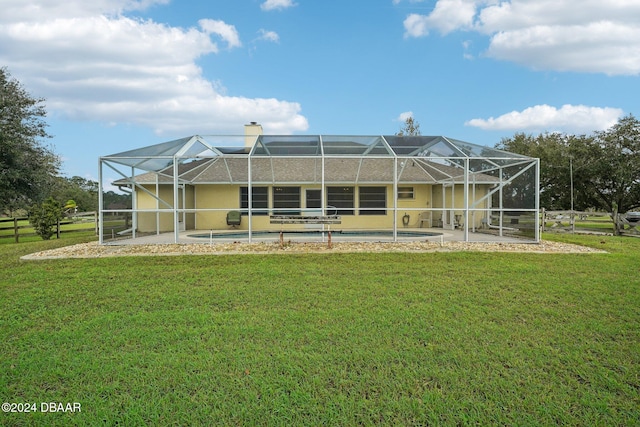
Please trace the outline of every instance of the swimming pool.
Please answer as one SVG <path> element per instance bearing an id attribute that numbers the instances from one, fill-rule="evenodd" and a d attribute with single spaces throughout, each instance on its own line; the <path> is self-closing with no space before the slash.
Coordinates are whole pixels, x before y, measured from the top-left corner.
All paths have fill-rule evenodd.
<path id="1" fill-rule="evenodd" d="M 393 230 L 331 230 L 332 239 L 337 240 L 343 239 L 353 241 L 378 239 L 393 240 Z M 218 232 L 203 232 L 186 235 L 191 238 L 216 240 L 225 239 L 248 239 L 249 235 L 248 231 L 244 230 L 240 231 Z M 323 238 L 327 236 L 328 230 L 286 230 L 282 232 L 285 239 L 308 238 Z M 397 230 L 397 237 L 404 239 L 417 239 L 442 236 L 442 233 L 412 230 Z M 263 239 L 279 239 L 280 234 L 280 230 L 263 230 L 252 232 L 252 238 Z"/>

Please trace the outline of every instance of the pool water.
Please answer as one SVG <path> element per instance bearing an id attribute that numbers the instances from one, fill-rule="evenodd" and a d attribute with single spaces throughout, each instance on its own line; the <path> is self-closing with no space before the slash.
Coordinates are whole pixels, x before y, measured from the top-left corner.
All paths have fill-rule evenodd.
<path id="1" fill-rule="evenodd" d="M 332 236 L 337 237 L 341 236 L 348 237 L 367 237 L 371 238 L 380 237 L 393 238 L 393 231 L 389 230 L 331 230 Z M 193 238 L 220 239 L 248 238 L 248 231 L 238 231 L 236 232 L 224 232 L 202 233 L 191 234 L 187 236 Z M 441 233 L 397 230 L 397 237 L 406 238 L 422 238 L 440 236 L 443 234 Z M 323 234 L 327 234 L 329 230 L 291 230 L 289 231 L 283 231 L 284 235 L 293 235 L 303 237 L 319 237 Z M 276 230 L 264 230 L 262 231 L 252 231 L 252 237 L 266 237 L 271 236 L 275 237 L 279 236 L 280 231 Z"/>

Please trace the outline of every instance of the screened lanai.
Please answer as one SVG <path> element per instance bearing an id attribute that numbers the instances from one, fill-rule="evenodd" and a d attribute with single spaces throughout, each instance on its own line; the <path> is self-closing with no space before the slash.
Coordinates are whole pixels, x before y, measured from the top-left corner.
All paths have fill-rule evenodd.
<path id="1" fill-rule="evenodd" d="M 456 236 L 463 241 L 488 241 L 490 236 L 507 237 L 539 242 L 538 214 L 539 160 L 442 136 L 413 136 L 263 135 L 251 124 L 243 136 L 193 136 L 101 157 L 99 163 L 101 242 L 171 232 L 174 242 L 179 243 L 191 232 L 244 233 L 249 243 L 260 233 L 269 231 L 314 232 L 360 230 L 385 231 L 393 242 L 404 231 L 427 229 Z M 103 193 L 108 184 L 131 194 L 131 207 L 104 207 Z M 126 226 L 116 231 L 106 225 L 112 217 L 126 217 Z M 285 217 L 290 223 L 273 221 Z M 329 221 L 308 221 L 309 218 Z"/>

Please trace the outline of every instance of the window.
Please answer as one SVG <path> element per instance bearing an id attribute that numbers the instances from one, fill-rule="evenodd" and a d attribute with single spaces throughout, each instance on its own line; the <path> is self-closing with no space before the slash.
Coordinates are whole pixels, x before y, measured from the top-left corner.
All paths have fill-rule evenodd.
<path id="1" fill-rule="evenodd" d="M 300 210 L 301 205 L 300 200 L 300 187 L 273 187 L 273 205 L 274 215 L 300 215 Z M 296 209 L 298 210 L 285 210 L 292 208 Z"/>
<path id="2" fill-rule="evenodd" d="M 268 187 L 252 187 L 252 215 L 268 215 Z M 241 209 L 248 209 L 248 187 L 240 187 L 240 205 Z M 243 211 L 241 215 L 248 215 L 248 211 Z"/>
<path id="3" fill-rule="evenodd" d="M 332 208 L 336 208 L 336 214 L 341 215 L 354 215 L 354 187 L 327 187 L 327 213 L 332 215 Z"/>
<path id="4" fill-rule="evenodd" d="M 359 215 L 386 215 L 386 187 L 359 187 Z"/>
<path id="5" fill-rule="evenodd" d="M 414 187 L 398 187 L 398 191 L 397 195 L 398 199 L 414 199 Z"/>
<path id="6" fill-rule="evenodd" d="M 307 189 L 306 192 L 306 208 L 321 209 L 321 189 Z"/>

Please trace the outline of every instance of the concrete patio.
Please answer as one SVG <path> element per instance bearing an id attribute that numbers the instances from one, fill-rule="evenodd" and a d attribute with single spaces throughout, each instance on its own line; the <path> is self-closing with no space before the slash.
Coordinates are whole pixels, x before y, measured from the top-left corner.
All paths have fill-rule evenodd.
<path id="1" fill-rule="evenodd" d="M 179 233 L 179 244 L 211 244 L 250 243 L 246 230 L 231 230 L 227 231 L 211 230 L 187 230 Z M 464 242 L 464 230 L 444 230 L 440 228 L 404 228 L 399 230 L 396 242 L 426 241 L 439 243 L 448 242 Z M 394 241 L 391 231 L 384 235 L 380 234 L 382 230 L 357 230 L 358 234 L 343 234 L 338 230 L 332 230 L 331 238 L 333 242 L 379 242 L 390 243 Z M 159 244 L 175 244 L 174 232 L 164 233 L 111 240 L 105 240 L 106 245 L 136 245 Z M 503 236 L 481 232 L 473 232 L 469 231 L 469 242 L 504 243 L 536 243 L 532 241 L 510 236 Z M 328 233 L 313 232 L 308 234 L 285 231 L 282 238 L 286 242 L 313 243 L 327 243 Z M 280 236 L 278 232 L 270 232 L 266 234 L 259 231 L 253 231 L 251 243 L 276 243 L 280 241 Z M 230 237 L 223 237 L 226 233 Z"/>

